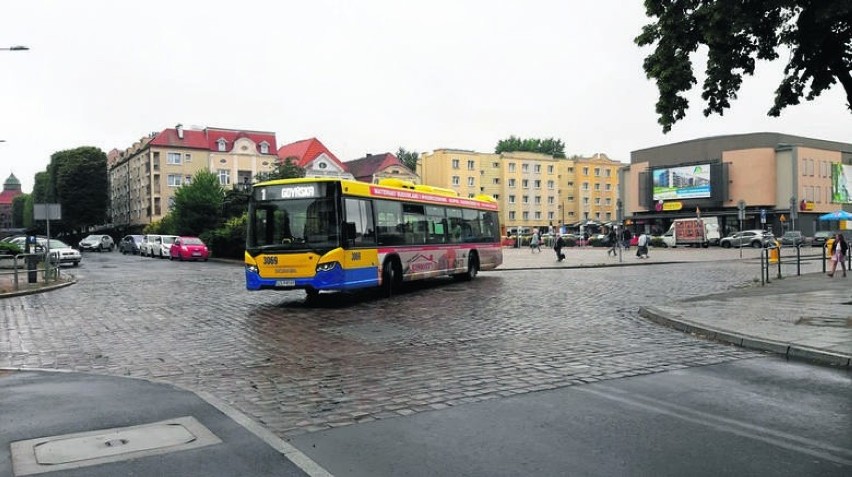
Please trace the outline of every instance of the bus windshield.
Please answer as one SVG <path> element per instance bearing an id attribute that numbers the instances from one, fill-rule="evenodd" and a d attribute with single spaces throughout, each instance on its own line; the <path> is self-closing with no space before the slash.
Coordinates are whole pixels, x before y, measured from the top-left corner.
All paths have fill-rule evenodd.
<path id="1" fill-rule="evenodd" d="M 329 197 L 317 197 L 319 198 L 269 200 L 253 202 L 249 208 L 249 222 L 247 244 L 248 249 L 261 250 L 326 251 L 340 246 L 339 222 L 334 200 Z"/>

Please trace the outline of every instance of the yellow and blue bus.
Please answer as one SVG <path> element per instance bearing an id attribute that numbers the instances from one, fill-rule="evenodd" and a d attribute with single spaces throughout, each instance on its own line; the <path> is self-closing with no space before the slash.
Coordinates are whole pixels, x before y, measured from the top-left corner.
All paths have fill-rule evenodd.
<path id="1" fill-rule="evenodd" d="M 281 290 L 304 289 L 310 299 L 322 291 L 344 291 L 380 286 L 390 296 L 403 282 L 442 276 L 452 276 L 464 280 L 473 280 L 479 271 L 494 269 L 502 263 L 497 201 L 488 195 L 462 199 L 455 191 L 391 179 L 376 184 L 333 178 L 300 178 L 268 181 L 254 185 L 249 202 L 245 259 L 246 286 L 248 290 Z"/>

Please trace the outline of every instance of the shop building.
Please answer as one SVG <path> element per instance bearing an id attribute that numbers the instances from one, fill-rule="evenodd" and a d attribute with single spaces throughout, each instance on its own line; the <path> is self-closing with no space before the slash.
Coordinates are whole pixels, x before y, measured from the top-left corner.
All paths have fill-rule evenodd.
<path id="1" fill-rule="evenodd" d="M 776 133 L 764 132 L 704 138 L 633 151 L 629 166 L 620 172 L 620 195 L 624 200 L 625 223 L 635 231 L 665 232 L 674 219 L 692 217 L 718 217 L 721 234 L 726 235 L 741 229 L 767 229 L 778 235 L 787 230 L 800 230 L 807 236 L 812 236 L 815 231 L 848 227 L 845 223 L 821 222 L 818 216 L 838 210 L 852 211 L 852 199 L 849 194 L 850 184 L 845 178 L 852 179 L 852 144 Z M 739 208 L 744 208 L 744 219 L 740 225 Z"/>

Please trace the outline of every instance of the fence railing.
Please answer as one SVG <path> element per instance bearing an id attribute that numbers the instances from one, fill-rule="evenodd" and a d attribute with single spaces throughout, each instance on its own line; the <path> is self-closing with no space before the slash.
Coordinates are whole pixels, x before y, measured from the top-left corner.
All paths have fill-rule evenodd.
<path id="1" fill-rule="evenodd" d="M 59 281 L 61 268 L 59 262 L 43 253 L 24 253 L 11 256 L 12 270 L 4 268 L 0 269 L 0 276 L 11 283 L 15 291 L 19 291 L 29 285 L 34 284 L 42 283 L 46 284 Z"/>
<path id="2" fill-rule="evenodd" d="M 780 279 L 784 278 L 784 270 L 783 265 L 791 266 L 795 265 L 795 275 L 801 275 L 801 264 L 806 261 L 820 260 L 822 264 L 822 271 L 824 274 L 827 270 L 827 263 L 830 258 L 826 245 L 822 245 L 820 256 L 817 257 L 812 254 L 802 256 L 801 249 L 802 245 L 795 245 L 795 255 L 781 255 L 782 246 L 777 245 L 763 248 L 760 256 L 761 272 L 761 284 L 771 283 L 770 275 L 772 270 L 776 270 L 775 278 Z M 848 254 L 846 258 L 848 270 L 852 266 L 852 254 Z M 787 274 L 791 276 L 792 272 Z"/>

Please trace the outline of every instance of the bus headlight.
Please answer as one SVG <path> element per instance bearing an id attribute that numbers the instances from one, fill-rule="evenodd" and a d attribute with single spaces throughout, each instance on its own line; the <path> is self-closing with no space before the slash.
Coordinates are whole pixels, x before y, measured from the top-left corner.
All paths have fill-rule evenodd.
<path id="1" fill-rule="evenodd" d="M 250 273 L 258 273 L 259 271 L 258 267 L 255 265 L 246 265 L 246 271 Z"/>
<path id="2" fill-rule="evenodd" d="M 316 268 L 317 273 L 318 272 L 326 272 L 334 269 L 338 264 L 338 262 L 325 262 L 327 263 L 318 264 Z"/>

